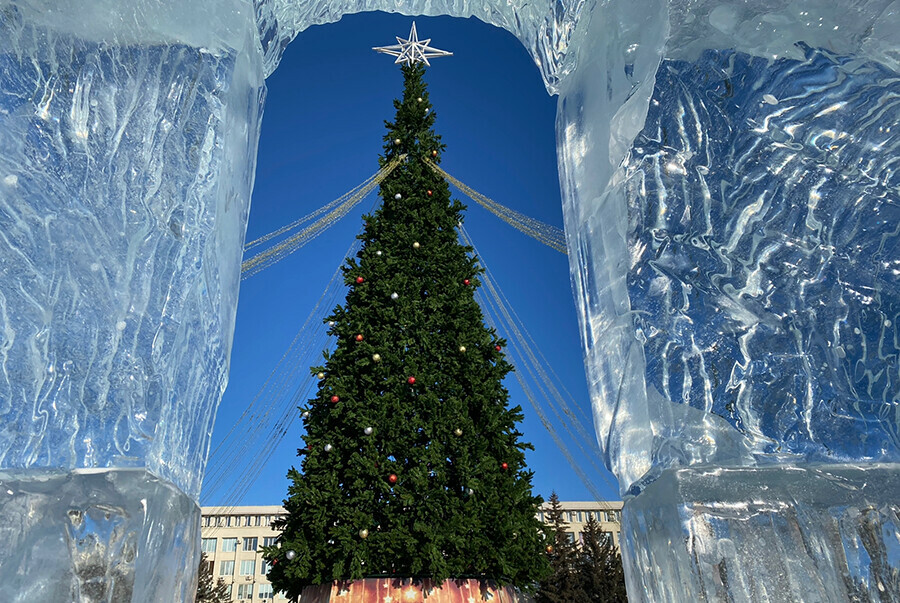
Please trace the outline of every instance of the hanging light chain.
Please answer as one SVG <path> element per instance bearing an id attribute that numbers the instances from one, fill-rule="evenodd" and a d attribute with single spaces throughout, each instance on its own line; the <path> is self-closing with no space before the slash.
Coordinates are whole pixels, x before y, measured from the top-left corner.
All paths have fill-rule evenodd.
<path id="1" fill-rule="evenodd" d="M 465 194 L 489 211 L 518 230 L 559 252 L 567 254 L 564 232 L 560 229 L 534 219 L 494 201 L 471 188 L 448 173 L 428 158 L 422 158 L 426 165 L 450 182 Z"/>

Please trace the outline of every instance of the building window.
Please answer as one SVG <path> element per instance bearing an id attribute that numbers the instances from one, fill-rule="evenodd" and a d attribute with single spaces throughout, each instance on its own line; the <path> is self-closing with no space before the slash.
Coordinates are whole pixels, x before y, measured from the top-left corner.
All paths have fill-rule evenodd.
<path id="1" fill-rule="evenodd" d="M 575 533 L 573 532 L 566 532 L 566 536 L 568 540 L 569 543 L 574 543 L 575 541 Z"/>
<path id="2" fill-rule="evenodd" d="M 620 520 L 620 515 L 619 511 L 615 510 L 608 512 L 610 519 L 610 521 L 615 522 L 619 522 Z"/>
<path id="3" fill-rule="evenodd" d="M 243 539 L 243 551 L 256 551 L 257 547 L 258 539 L 255 537 L 247 537 Z"/>
<path id="4" fill-rule="evenodd" d="M 205 517 L 204 518 L 204 524 L 203 522 L 204 527 L 208 527 L 211 526 L 212 518 L 211 516 L 207 516 Z"/>
<path id="5" fill-rule="evenodd" d="M 260 584 L 258 590 L 257 594 L 258 598 L 263 599 L 273 599 L 273 588 L 271 584 Z"/>
<path id="6" fill-rule="evenodd" d="M 584 542 L 584 532 L 578 532 L 578 542 L 581 544 L 585 543 Z"/>
<path id="7" fill-rule="evenodd" d="M 226 585 L 225 594 L 226 598 L 230 600 L 232 596 L 233 588 L 233 584 L 230 583 Z"/>
<path id="8" fill-rule="evenodd" d="M 222 538 L 222 552 L 232 552 L 236 551 L 237 543 L 237 538 Z"/>
<path id="9" fill-rule="evenodd" d="M 258 515 L 254 517 L 254 525 L 258 527 L 261 525 L 262 516 Z"/>
<path id="10" fill-rule="evenodd" d="M 234 572 L 234 560 L 225 560 L 220 562 L 220 567 L 219 576 L 232 576 Z"/>
<path id="11" fill-rule="evenodd" d="M 540 522 L 544 522 L 544 514 L 541 510 L 537 513 L 537 517 Z"/>
<path id="12" fill-rule="evenodd" d="M 201 543 L 201 548 L 202 552 L 207 553 L 212 553 L 216 552 L 216 538 L 202 538 Z"/>
<path id="13" fill-rule="evenodd" d="M 263 546 L 266 547 L 274 546 L 276 542 L 276 537 L 264 537 L 263 540 Z"/>
<path id="14" fill-rule="evenodd" d="M 268 572 L 270 568 L 269 563 L 265 560 L 261 560 L 260 563 L 260 575 L 266 575 Z"/>
<path id="15" fill-rule="evenodd" d="M 216 526 L 219 527 L 224 527 L 225 517 L 223 516 L 217 516 L 216 519 Z"/>
<path id="16" fill-rule="evenodd" d="M 598 522 L 602 522 L 606 521 L 606 517 L 604 512 L 602 511 L 596 511 L 595 514 L 595 518 Z"/>
<path id="17" fill-rule="evenodd" d="M 242 560 L 240 568 L 240 575 L 245 576 L 251 576 L 255 574 L 255 560 L 251 559 L 247 560 Z"/>
<path id="18" fill-rule="evenodd" d="M 575 520 L 575 514 L 572 510 L 567 513 L 568 517 L 568 521 L 569 523 L 573 523 Z"/>
<path id="19" fill-rule="evenodd" d="M 238 589 L 238 599 L 252 599 L 253 595 L 253 586 L 252 582 L 251 584 L 239 584 Z"/>
<path id="20" fill-rule="evenodd" d="M 245 526 L 250 527 L 252 522 L 252 516 L 249 515 L 245 517 Z"/>

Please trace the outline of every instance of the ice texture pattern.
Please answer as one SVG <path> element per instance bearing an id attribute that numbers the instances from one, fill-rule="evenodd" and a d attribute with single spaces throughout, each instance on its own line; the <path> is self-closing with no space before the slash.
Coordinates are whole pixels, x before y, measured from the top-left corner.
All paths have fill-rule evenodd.
<path id="1" fill-rule="evenodd" d="M 0 471 L 0 531 L 4 544 L 0 549 L 0 582 L 4 590 L 2 600 L 9 603 L 64 602 L 103 603 L 192 601 L 196 588 L 193 578 L 198 565 L 200 529 L 200 510 L 192 499 L 170 484 L 142 470 L 78 470 L 71 472 L 47 470 Z"/>
<path id="2" fill-rule="evenodd" d="M 659 70 L 646 121 L 624 163 L 628 209 L 629 291 L 636 340 L 643 346 L 648 405 L 682 404 L 700 412 L 657 424 L 652 461 L 655 468 L 709 463 L 750 464 L 900 460 L 897 403 L 900 398 L 900 363 L 898 343 L 900 304 L 900 173 L 894 164 L 900 144 L 900 78 L 882 64 L 797 44 L 803 58 L 766 59 L 732 51 L 705 51 L 695 62 L 664 60 Z M 695 420 L 734 430 L 726 451 L 719 450 L 717 438 L 690 422 Z"/>
<path id="3" fill-rule="evenodd" d="M 48 5 L 7 3 L 0 8 L 0 351 L 0 468 L 74 468 L 143 467 L 197 498 L 216 407 L 225 386 L 236 305 L 241 249 L 249 203 L 263 88 L 260 64 L 250 35 L 243 47 L 187 45 L 176 40 L 131 38 L 129 34 L 91 30 L 96 13 L 59 15 Z"/>

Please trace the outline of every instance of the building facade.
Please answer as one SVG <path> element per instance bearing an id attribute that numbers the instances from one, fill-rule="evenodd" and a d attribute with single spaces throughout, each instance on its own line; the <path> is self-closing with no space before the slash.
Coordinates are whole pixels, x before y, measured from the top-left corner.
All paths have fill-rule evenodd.
<path id="1" fill-rule="evenodd" d="M 274 592 L 267 578 L 268 567 L 262 556 L 262 547 L 274 544 L 278 533 L 271 524 L 279 516 L 286 513 L 282 506 L 242 506 L 238 507 L 202 507 L 201 534 L 201 549 L 207 557 L 206 565 L 200 570 L 211 573 L 215 582 L 220 578 L 228 585 L 230 600 L 258 603 L 277 603 L 287 601 L 283 595 Z M 560 502 L 571 539 L 580 542 L 583 537 L 584 526 L 592 515 L 600 524 L 601 528 L 618 548 L 622 502 Z M 545 502 L 538 514 L 538 519 L 546 523 L 550 504 Z"/>

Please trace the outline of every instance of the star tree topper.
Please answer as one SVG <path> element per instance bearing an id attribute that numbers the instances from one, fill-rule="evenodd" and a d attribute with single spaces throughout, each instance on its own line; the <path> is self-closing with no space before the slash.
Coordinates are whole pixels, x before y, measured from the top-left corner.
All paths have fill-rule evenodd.
<path id="1" fill-rule="evenodd" d="M 391 55 L 397 57 L 395 63 L 406 63 L 411 65 L 420 60 L 430 67 L 428 59 L 438 57 L 451 56 L 452 52 L 441 50 L 428 46 L 431 39 L 420 41 L 418 39 L 415 22 L 413 22 L 408 39 L 396 37 L 399 44 L 390 46 L 372 48 L 377 52 Z"/>

